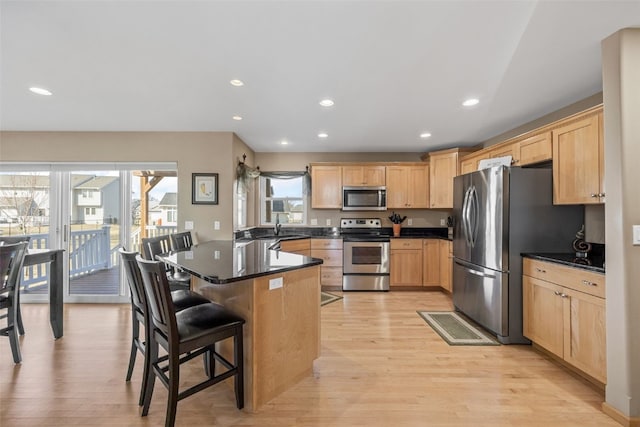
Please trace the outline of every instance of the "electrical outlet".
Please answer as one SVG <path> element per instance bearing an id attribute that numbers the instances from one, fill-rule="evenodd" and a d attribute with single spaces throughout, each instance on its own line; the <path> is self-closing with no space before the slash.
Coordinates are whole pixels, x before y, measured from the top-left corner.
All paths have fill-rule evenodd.
<path id="1" fill-rule="evenodd" d="M 185 221 L 185 230 L 193 230 L 194 226 L 194 222 L 192 221 Z"/>
<path id="2" fill-rule="evenodd" d="M 412 226 L 413 224 L 413 219 L 411 218 L 410 217 L 407 221 L 408 226 Z"/>
<path id="3" fill-rule="evenodd" d="M 442 226 L 446 226 L 446 219 L 442 218 L 440 221 L 440 225 Z"/>
<path id="4" fill-rule="evenodd" d="M 214 230 L 220 230 L 220 221 L 214 221 Z"/>
<path id="5" fill-rule="evenodd" d="M 317 226 L 318 225 L 318 221 L 317 218 L 313 218 L 310 220 L 310 224 L 313 226 Z"/>
<path id="6" fill-rule="evenodd" d="M 327 226 L 331 226 L 331 219 L 326 219 L 326 224 Z"/>
<path id="7" fill-rule="evenodd" d="M 282 288 L 283 286 L 283 278 L 281 277 L 277 277 L 279 278 L 270 279 L 269 282 L 269 290 L 273 290 L 275 289 Z"/>

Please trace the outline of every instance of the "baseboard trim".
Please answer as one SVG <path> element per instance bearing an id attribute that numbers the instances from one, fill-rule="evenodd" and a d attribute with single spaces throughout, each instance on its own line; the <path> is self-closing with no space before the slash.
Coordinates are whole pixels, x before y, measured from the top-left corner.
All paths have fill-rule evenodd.
<path id="1" fill-rule="evenodd" d="M 602 402 L 602 411 L 624 427 L 640 427 L 640 418 L 636 417 L 631 417 L 627 416 L 621 412 L 617 409 L 605 402 Z"/>

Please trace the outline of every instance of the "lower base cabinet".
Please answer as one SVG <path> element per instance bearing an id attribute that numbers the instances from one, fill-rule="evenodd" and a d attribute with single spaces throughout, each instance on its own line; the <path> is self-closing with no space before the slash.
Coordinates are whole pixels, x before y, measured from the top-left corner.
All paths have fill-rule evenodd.
<path id="1" fill-rule="evenodd" d="M 317 239 L 311 239 L 311 256 L 324 260 L 321 266 L 320 281 L 322 287 L 338 288 L 342 288 L 343 264 L 343 239 L 325 239 L 319 238 Z"/>
<path id="2" fill-rule="evenodd" d="M 453 260 L 452 246 L 452 242 L 447 240 L 439 240 L 440 262 L 440 284 L 442 288 L 451 293 L 453 289 L 452 282 Z"/>
<path id="3" fill-rule="evenodd" d="M 606 385 L 606 340 L 605 317 L 605 278 L 603 274 L 526 258 L 523 261 L 523 321 L 524 335 L 535 343 L 601 383 Z"/>
<path id="4" fill-rule="evenodd" d="M 422 286 L 422 270 L 423 262 L 422 239 L 391 239 L 390 246 L 390 286 Z"/>

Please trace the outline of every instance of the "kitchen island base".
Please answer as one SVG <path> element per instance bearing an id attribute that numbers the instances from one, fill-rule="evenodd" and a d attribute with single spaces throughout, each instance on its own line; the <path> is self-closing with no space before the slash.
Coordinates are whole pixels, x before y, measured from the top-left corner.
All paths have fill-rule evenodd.
<path id="1" fill-rule="evenodd" d="M 318 358 L 320 353 L 320 266 L 313 266 L 226 284 L 213 284 L 194 277 L 192 288 L 208 298 L 223 305 L 246 320 L 244 328 L 245 410 L 253 412 L 272 399 L 312 373 L 314 360 Z M 223 348 L 222 353 L 231 353 L 231 349 Z"/>

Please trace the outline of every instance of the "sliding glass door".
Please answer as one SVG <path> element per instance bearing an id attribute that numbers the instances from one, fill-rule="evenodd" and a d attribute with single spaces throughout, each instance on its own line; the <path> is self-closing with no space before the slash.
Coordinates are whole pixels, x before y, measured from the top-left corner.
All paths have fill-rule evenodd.
<path id="1" fill-rule="evenodd" d="M 86 170 L 74 164 L 20 165 L 11 164 L 8 169 L 4 163 L 0 176 L 0 236 L 21 234 L 31 238 L 30 248 L 65 249 L 64 302 L 128 302 L 128 287 L 120 267 L 119 247 L 138 251 L 141 237 L 175 232 L 177 224 L 177 184 L 175 165 L 163 165 L 162 172 L 158 172 L 158 165 L 86 164 Z M 48 293 L 48 268 L 44 265 L 26 268 L 21 289 L 22 302 L 46 302 Z"/>

